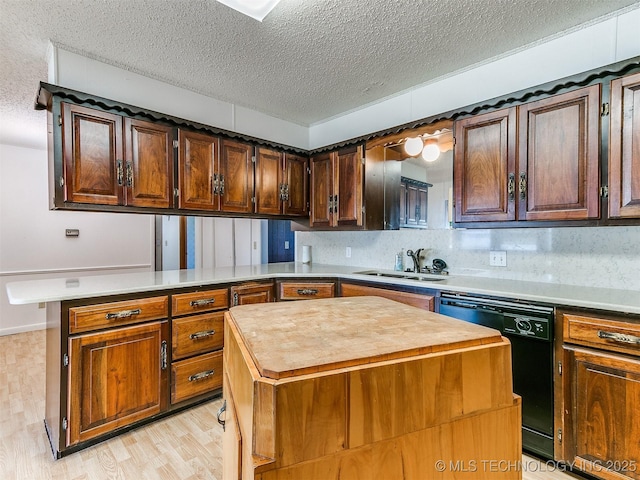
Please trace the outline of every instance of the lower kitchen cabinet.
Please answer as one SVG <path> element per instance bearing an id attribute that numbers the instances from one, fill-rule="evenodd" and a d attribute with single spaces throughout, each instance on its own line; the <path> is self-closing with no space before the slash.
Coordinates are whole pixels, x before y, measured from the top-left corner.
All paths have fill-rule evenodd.
<path id="1" fill-rule="evenodd" d="M 232 286 L 230 290 L 231 292 L 232 302 L 233 306 L 258 303 L 266 303 L 275 301 L 274 292 L 274 286 L 273 282 L 261 283 L 250 282 L 248 283 Z"/>
<path id="2" fill-rule="evenodd" d="M 331 298 L 335 296 L 335 282 L 320 282 L 316 281 L 312 282 L 292 281 L 285 281 L 277 283 L 279 301 L 294 300 L 312 299 L 327 298 Z"/>
<path id="3" fill-rule="evenodd" d="M 364 296 L 377 296 L 390 299 L 402 303 L 430 311 L 434 311 L 435 305 L 435 296 L 429 294 L 406 292 L 387 288 L 383 288 L 366 285 L 343 282 L 341 284 L 341 297 Z"/>
<path id="4" fill-rule="evenodd" d="M 638 415 L 640 408 L 640 318 L 632 319 L 590 312 L 560 311 L 563 328 L 562 368 L 558 370 L 556 381 L 561 385 L 559 426 L 557 438 L 557 459 L 575 463 L 576 467 L 601 479 L 640 479 L 640 423 Z"/>
<path id="5" fill-rule="evenodd" d="M 164 393 L 167 383 L 166 356 L 167 320 L 77 336 L 69 340 L 69 406 L 66 445 L 70 446 L 91 439 L 132 423 L 159 413 L 166 408 L 166 397 Z"/>

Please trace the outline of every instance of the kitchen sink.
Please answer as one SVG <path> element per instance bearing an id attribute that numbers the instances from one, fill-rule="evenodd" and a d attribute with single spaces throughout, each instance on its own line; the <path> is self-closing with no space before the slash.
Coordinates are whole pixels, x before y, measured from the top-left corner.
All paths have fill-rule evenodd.
<path id="1" fill-rule="evenodd" d="M 425 281 L 443 281 L 447 279 L 447 276 L 442 274 L 427 274 L 408 272 L 393 272 L 374 270 L 367 270 L 365 271 L 353 272 L 356 274 L 384 277 L 393 278 L 414 280 Z"/>

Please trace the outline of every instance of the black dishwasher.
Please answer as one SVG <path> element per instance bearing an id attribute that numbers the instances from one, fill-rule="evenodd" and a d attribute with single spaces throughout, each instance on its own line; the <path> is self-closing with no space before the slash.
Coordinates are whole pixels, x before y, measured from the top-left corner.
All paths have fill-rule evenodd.
<path id="1" fill-rule="evenodd" d="M 438 313 L 459 319 L 497 329 L 512 343 L 512 367 L 514 392 L 522 397 L 523 449 L 549 459 L 553 457 L 553 308 L 545 306 L 450 293 L 443 293 L 440 298 Z"/>

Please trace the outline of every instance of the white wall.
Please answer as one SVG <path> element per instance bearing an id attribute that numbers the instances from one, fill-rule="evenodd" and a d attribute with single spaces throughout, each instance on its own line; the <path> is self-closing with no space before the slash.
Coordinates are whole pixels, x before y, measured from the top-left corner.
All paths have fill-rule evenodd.
<path id="1" fill-rule="evenodd" d="M 154 233 L 152 216 L 143 215 L 48 211 L 48 160 L 46 151 L 0 144 L 0 335 L 20 332 L 44 327 L 45 318 L 44 310 L 35 305 L 19 306 L 9 305 L 5 288 L 6 283 L 47 276 L 81 275 L 88 270 L 103 270 L 107 273 L 114 273 L 125 270 L 131 271 L 152 269 L 154 263 L 152 245 Z M 65 237 L 65 228 L 80 229 L 80 235 L 76 238 Z"/>
<path id="2" fill-rule="evenodd" d="M 316 148 L 452 110 L 613 63 L 640 55 L 640 5 L 634 10 L 504 57 L 421 86 L 417 86 L 401 94 L 337 117 L 312 125 L 309 130 L 309 144 L 311 149 Z"/>
<path id="3" fill-rule="evenodd" d="M 65 87 L 185 119 L 308 150 L 308 128 L 222 101 L 211 98 L 69 52 L 57 47 L 52 47 L 55 66 L 51 71 L 50 82 Z"/>

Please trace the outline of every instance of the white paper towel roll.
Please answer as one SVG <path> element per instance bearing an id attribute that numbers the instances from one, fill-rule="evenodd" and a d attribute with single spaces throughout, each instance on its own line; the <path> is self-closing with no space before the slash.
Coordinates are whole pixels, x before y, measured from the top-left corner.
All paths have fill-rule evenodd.
<path id="1" fill-rule="evenodd" d="M 302 248 L 302 262 L 305 263 L 310 263 L 311 261 L 311 246 L 309 245 L 303 245 Z"/>

